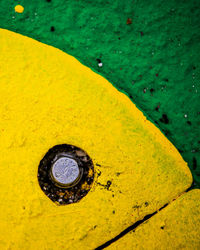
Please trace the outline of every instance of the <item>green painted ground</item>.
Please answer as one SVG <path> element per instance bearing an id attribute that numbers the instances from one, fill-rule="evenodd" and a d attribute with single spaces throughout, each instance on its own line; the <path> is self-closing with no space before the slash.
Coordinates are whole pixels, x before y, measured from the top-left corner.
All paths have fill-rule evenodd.
<path id="1" fill-rule="evenodd" d="M 71 1 L 63 0 L 26 0 L 16 1 L 0 0 L 0 27 L 8 29 L 36 39 L 44 43 L 52 45 L 76 57 L 83 63 L 102 75 L 110 81 L 121 91 L 127 94 L 133 101 L 165 134 L 179 150 L 184 158 L 188 163 L 193 174 L 195 182 L 194 186 L 200 187 L 200 0 L 185 0 L 181 1 L 175 0 L 158 0 L 149 2 L 144 0 L 136 1 L 129 0 L 125 1 L 117 0 L 113 1 L 93 0 L 75 0 Z M 25 7 L 24 13 L 20 14 L 14 12 L 14 7 L 18 3 Z"/>

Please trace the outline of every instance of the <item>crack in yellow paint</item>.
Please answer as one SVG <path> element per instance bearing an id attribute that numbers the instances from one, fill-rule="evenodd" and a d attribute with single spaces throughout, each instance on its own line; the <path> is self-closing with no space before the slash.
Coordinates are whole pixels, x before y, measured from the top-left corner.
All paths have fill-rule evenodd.
<path id="1" fill-rule="evenodd" d="M 123 94 L 119 92 L 106 80 L 81 64 L 74 58 L 59 50 L 18 34 L 0 28 L 0 58 L 1 62 L 0 71 L 0 174 L 0 225 L 0 249 L 61 249 L 93 249 L 115 236 L 132 224 L 158 209 L 188 188 L 192 182 L 192 176 L 187 166 L 176 149 L 154 125 L 145 118 L 141 111 Z M 58 206 L 47 198 L 40 188 L 37 179 L 37 172 L 39 163 L 48 149 L 55 145 L 65 143 L 75 145 L 85 150 L 92 159 L 95 167 L 95 179 L 92 189 L 80 202 L 66 206 Z M 108 181 L 112 182 L 108 190 L 97 183 L 106 185 Z"/>
<path id="2" fill-rule="evenodd" d="M 200 245 L 200 235 L 199 231 L 200 225 L 200 190 L 196 189 L 184 194 L 179 197 L 165 208 L 133 231 L 129 233 L 105 249 L 147 249 L 151 250 L 156 249 L 199 249 Z"/>

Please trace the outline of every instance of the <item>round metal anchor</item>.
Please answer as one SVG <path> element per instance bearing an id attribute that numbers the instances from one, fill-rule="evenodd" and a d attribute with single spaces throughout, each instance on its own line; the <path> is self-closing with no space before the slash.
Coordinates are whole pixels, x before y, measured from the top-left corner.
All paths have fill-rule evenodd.
<path id="1" fill-rule="evenodd" d="M 61 156 L 52 164 L 51 171 L 50 173 L 52 178 L 55 183 L 55 185 L 62 187 L 71 187 L 77 184 L 81 177 L 82 173 L 82 172 L 79 168 L 78 163 L 73 159 L 67 156 Z"/>
<path id="2" fill-rule="evenodd" d="M 91 188 L 94 180 L 94 168 L 93 163 L 91 159 L 87 153 L 82 149 L 72 145 L 66 144 L 60 144 L 53 147 L 49 149 L 40 162 L 38 169 L 38 181 L 41 188 L 45 195 L 54 202 L 58 205 L 65 205 L 77 202 L 87 195 Z"/>

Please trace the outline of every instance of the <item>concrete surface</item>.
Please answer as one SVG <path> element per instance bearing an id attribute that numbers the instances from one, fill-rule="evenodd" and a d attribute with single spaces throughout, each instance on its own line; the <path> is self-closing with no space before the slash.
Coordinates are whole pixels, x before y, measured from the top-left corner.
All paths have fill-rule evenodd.
<path id="1" fill-rule="evenodd" d="M 97 0 L 93 1 L 87 0 L 36 0 L 32 1 L 28 0 L 12 1 L 0 0 L 0 27 L 15 31 L 56 47 L 76 57 L 84 64 L 103 75 L 117 88 L 128 95 L 131 99 L 147 116 L 152 121 L 160 128 L 180 152 L 192 171 L 195 182 L 194 186 L 200 186 L 200 112 L 199 108 L 200 92 L 200 66 L 199 62 L 200 54 L 200 0 L 186 0 L 182 1 L 174 0 L 159 0 L 148 2 L 144 0 L 109 1 Z M 15 5 L 22 5 L 25 9 L 21 14 L 15 12 Z"/>
<path id="2" fill-rule="evenodd" d="M 129 226 L 142 219 L 147 215 L 156 211 L 180 195 L 192 185 L 192 177 L 189 169 L 176 149 L 167 139 L 136 107 L 127 96 L 119 92 L 105 79 L 84 66 L 71 56 L 59 50 L 18 34 L 0 29 L 0 43 L 1 47 L 0 58 L 1 63 L 0 70 L 0 115 L 0 174 L 0 249 L 93 249 L 114 237 Z M 52 202 L 40 189 L 37 178 L 38 164 L 50 147 L 63 143 L 67 143 L 78 146 L 86 151 L 93 160 L 95 168 L 95 180 L 92 189 L 80 202 L 64 206 L 59 206 Z"/>

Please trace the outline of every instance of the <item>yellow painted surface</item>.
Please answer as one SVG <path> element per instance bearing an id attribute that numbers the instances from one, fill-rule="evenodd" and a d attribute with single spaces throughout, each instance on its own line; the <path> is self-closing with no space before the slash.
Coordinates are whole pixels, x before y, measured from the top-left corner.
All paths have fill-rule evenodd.
<path id="1" fill-rule="evenodd" d="M 147 249 L 151 250 L 156 249 L 164 249 L 162 250 L 171 249 L 181 249 L 200 250 L 200 190 L 196 189 L 182 195 L 178 199 L 174 201 L 165 208 L 148 220 L 147 222 L 136 228 L 134 232 L 129 233 L 119 240 L 111 245 L 107 249 L 120 249 L 118 250 L 125 249 Z"/>
<path id="2" fill-rule="evenodd" d="M 192 182 L 192 177 L 187 165 L 174 147 L 154 125 L 148 121 L 144 116 L 126 96 L 118 91 L 105 79 L 84 66 L 71 56 L 56 49 L 15 33 L 1 29 L 0 36 L 0 132 L 0 249 L 93 249 L 112 238 L 144 216 L 155 211 L 176 197 L 190 186 Z M 94 183 L 90 192 L 78 203 L 65 206 L 58 206 L 47 197 L 40 188 L 37 179 L 38 164 L 50 147 L 63 143 L 75 145 L 86 151 L 93 160 L 96 173 Z M 108 190 L 101 185 L 106 185 L 107 181 L 113 182 Z M 100 177 L 96 174 L 101 172 Z"/>
<path id="3" fill-rule="evenodd" d="M 24 9 L 24 7 L 20 5 L 16 5 L 15 8 L 15 12 L 19 13 L 23 13 Z"/>

